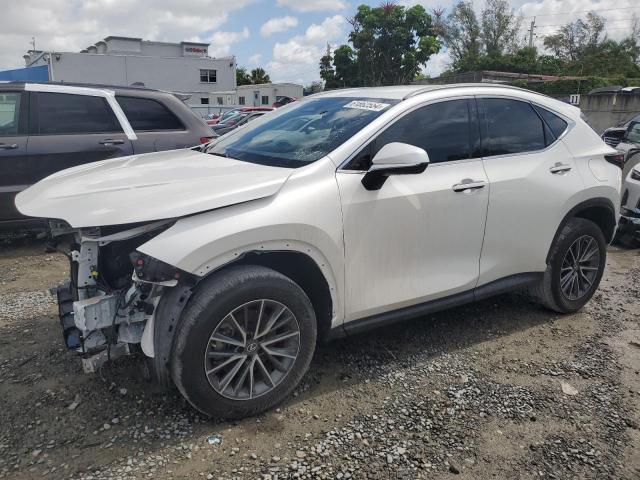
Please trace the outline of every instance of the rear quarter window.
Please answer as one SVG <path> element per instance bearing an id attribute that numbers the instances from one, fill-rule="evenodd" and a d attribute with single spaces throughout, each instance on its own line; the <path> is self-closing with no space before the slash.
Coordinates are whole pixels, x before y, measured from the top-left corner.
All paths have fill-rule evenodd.
<path id="1" fill-rule="evenodd" d="M 116 99 L 120 105 L 134 131 L 155 131 L 184 130 L 185 128 L 181 121 L 164 105 L 158 101 L 153 99 L 131 97 L 121 96 L 117 96 Z"/>
<path id="2" fill-rule="evenodd" d="M 552 132 L 556 139 L 560 137 L 564 133 L 568 126 L 568 123 L 563 119 L 557 115 L 542 107 L 534 105 L 534 107 L 539 114 Z"/>

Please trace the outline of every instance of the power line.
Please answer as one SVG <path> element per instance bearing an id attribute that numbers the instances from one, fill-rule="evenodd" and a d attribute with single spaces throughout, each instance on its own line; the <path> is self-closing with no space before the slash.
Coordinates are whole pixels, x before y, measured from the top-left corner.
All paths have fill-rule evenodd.
<path id="1" fill-rule="evenodd" d="M 625 10 L 629 10 L 640 9 L 640 6 L 627 6 L 629 7 L 624 7 L 605 9 L 592 9 L 580 11 L 560 12 L 545 14 L 536 14 L 535 16 L 523 17 L 523 19 L 535 18 L 536 17 L 555 16 L 573 14 L 580 13 L 601 12 L 606 11 Z"/>

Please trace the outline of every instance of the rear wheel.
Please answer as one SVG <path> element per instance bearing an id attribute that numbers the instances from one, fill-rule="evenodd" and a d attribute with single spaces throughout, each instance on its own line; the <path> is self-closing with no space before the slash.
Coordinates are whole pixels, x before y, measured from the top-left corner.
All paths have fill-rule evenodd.
<path id="1" fill-rule="evenodd" d="M 229 269 L 199 285 L 184 313 L 177 333 L 172 354 L 171 369 L 173 379 L 179 389 L 192 405 L 205 414 L 216 417 L 237 418 L 257 414 L 274 406 L 288 396 L 306 372 L 314 351 L 317 333 L 315 316 L 310 302 L 303 290 L 290 279 L 270 269 L 256 266 L 240 266 Z"/>
<path id="2" fill-rule="evenodd" d="M 585 305 L 591 298 L 598 286 L 604 270 L 606 258 L 606 244 L 603 233 L 597 225 L 589 220 L 581 218 L 572 218 L 567 222 L 553 245 L 547 269 L 540 283 L 530 291 L 543 305 L 552 310 L 563 313 L 568 313 L 577 311 Z"/>

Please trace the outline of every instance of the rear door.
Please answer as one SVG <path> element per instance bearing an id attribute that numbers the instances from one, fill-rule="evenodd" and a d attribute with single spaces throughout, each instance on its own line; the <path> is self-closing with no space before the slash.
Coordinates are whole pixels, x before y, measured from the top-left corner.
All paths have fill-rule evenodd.
<path id="1" fill-rule="evenodd" d="M 491 186 L 485 236 L 481 256 L 479 285 L 517 274 L 544 271 L 549 247 L 572 196 L 582 190 L 583 184 L 573 157 L 560 139 L 570 124 L 560 115 L 540 106 L 510 98 L 478 98 L 478 102 L 482 121 L 483 164 Z"/>
<path id="2" fill-rule="evenodd" d="M 14 203 L 15 195 L 29 185 L 32 180 L 29 171 L 27 153 L 27 142 L 28 138 L 26 134 L 28 114 L 28 92 L 12 90 L 4 90 L 0 89 L 0 221 L 9 221 L 24 218 L 17 210 Z"/>
<path id="3" fill-rule="evenodd" d="M 30 135 L 28 152 L 30 165 L 35 181 L 61 170 L 82 164 L 129 155 L 133 153 L 131 142 L 124 133 L 116 116 L 104 97 L 64 93 L 32 92 L 30 106 Z"/>
<path id="4" fill-rule="evenodd" d="M 181 120 L 165 105 L 156 99 L 117 95 L 116 99 L 127 117 L 132 128 L 137 136 L 137 140 L 133 141 L 133 150 L 136 154 L 185 148 L 191 147 L 200 143 L 200 138 L 192 132 L 189 132 Z"/>

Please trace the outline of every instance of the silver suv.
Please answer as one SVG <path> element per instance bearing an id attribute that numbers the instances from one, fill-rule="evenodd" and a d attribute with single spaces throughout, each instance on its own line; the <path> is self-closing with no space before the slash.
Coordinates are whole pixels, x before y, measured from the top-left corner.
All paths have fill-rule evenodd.
<path id="1" fill-rule="evenodd" d="M 417 86 L 341 90 L 309 97 L 281 108 L 205 146 L 194 149 L 133 156 L 75 167 L 53 175 L 21 193 L 15 202 L 23 214 L 52 218 L 53 235 L 70 237 L 72 282 L 59 288 L 60 315 L 67 345 L 82 354 L 86 371 L 138 345 L 151 362 L 159 382 L 175 385 L 196 409 L 213 416 L 242 417 L 264 411 L 289 396 L 307 370 L 318 340 L 355 333 L 520 288 L 528 288 L 543 305 L 557 312 L 576 312 L 590 299 L 599 284 L 605 264 L 606 246 L 616 231 L 621 176 L 617 156 L 580 117 L 576 108 L 525 90 L 485 85 Z"/>

